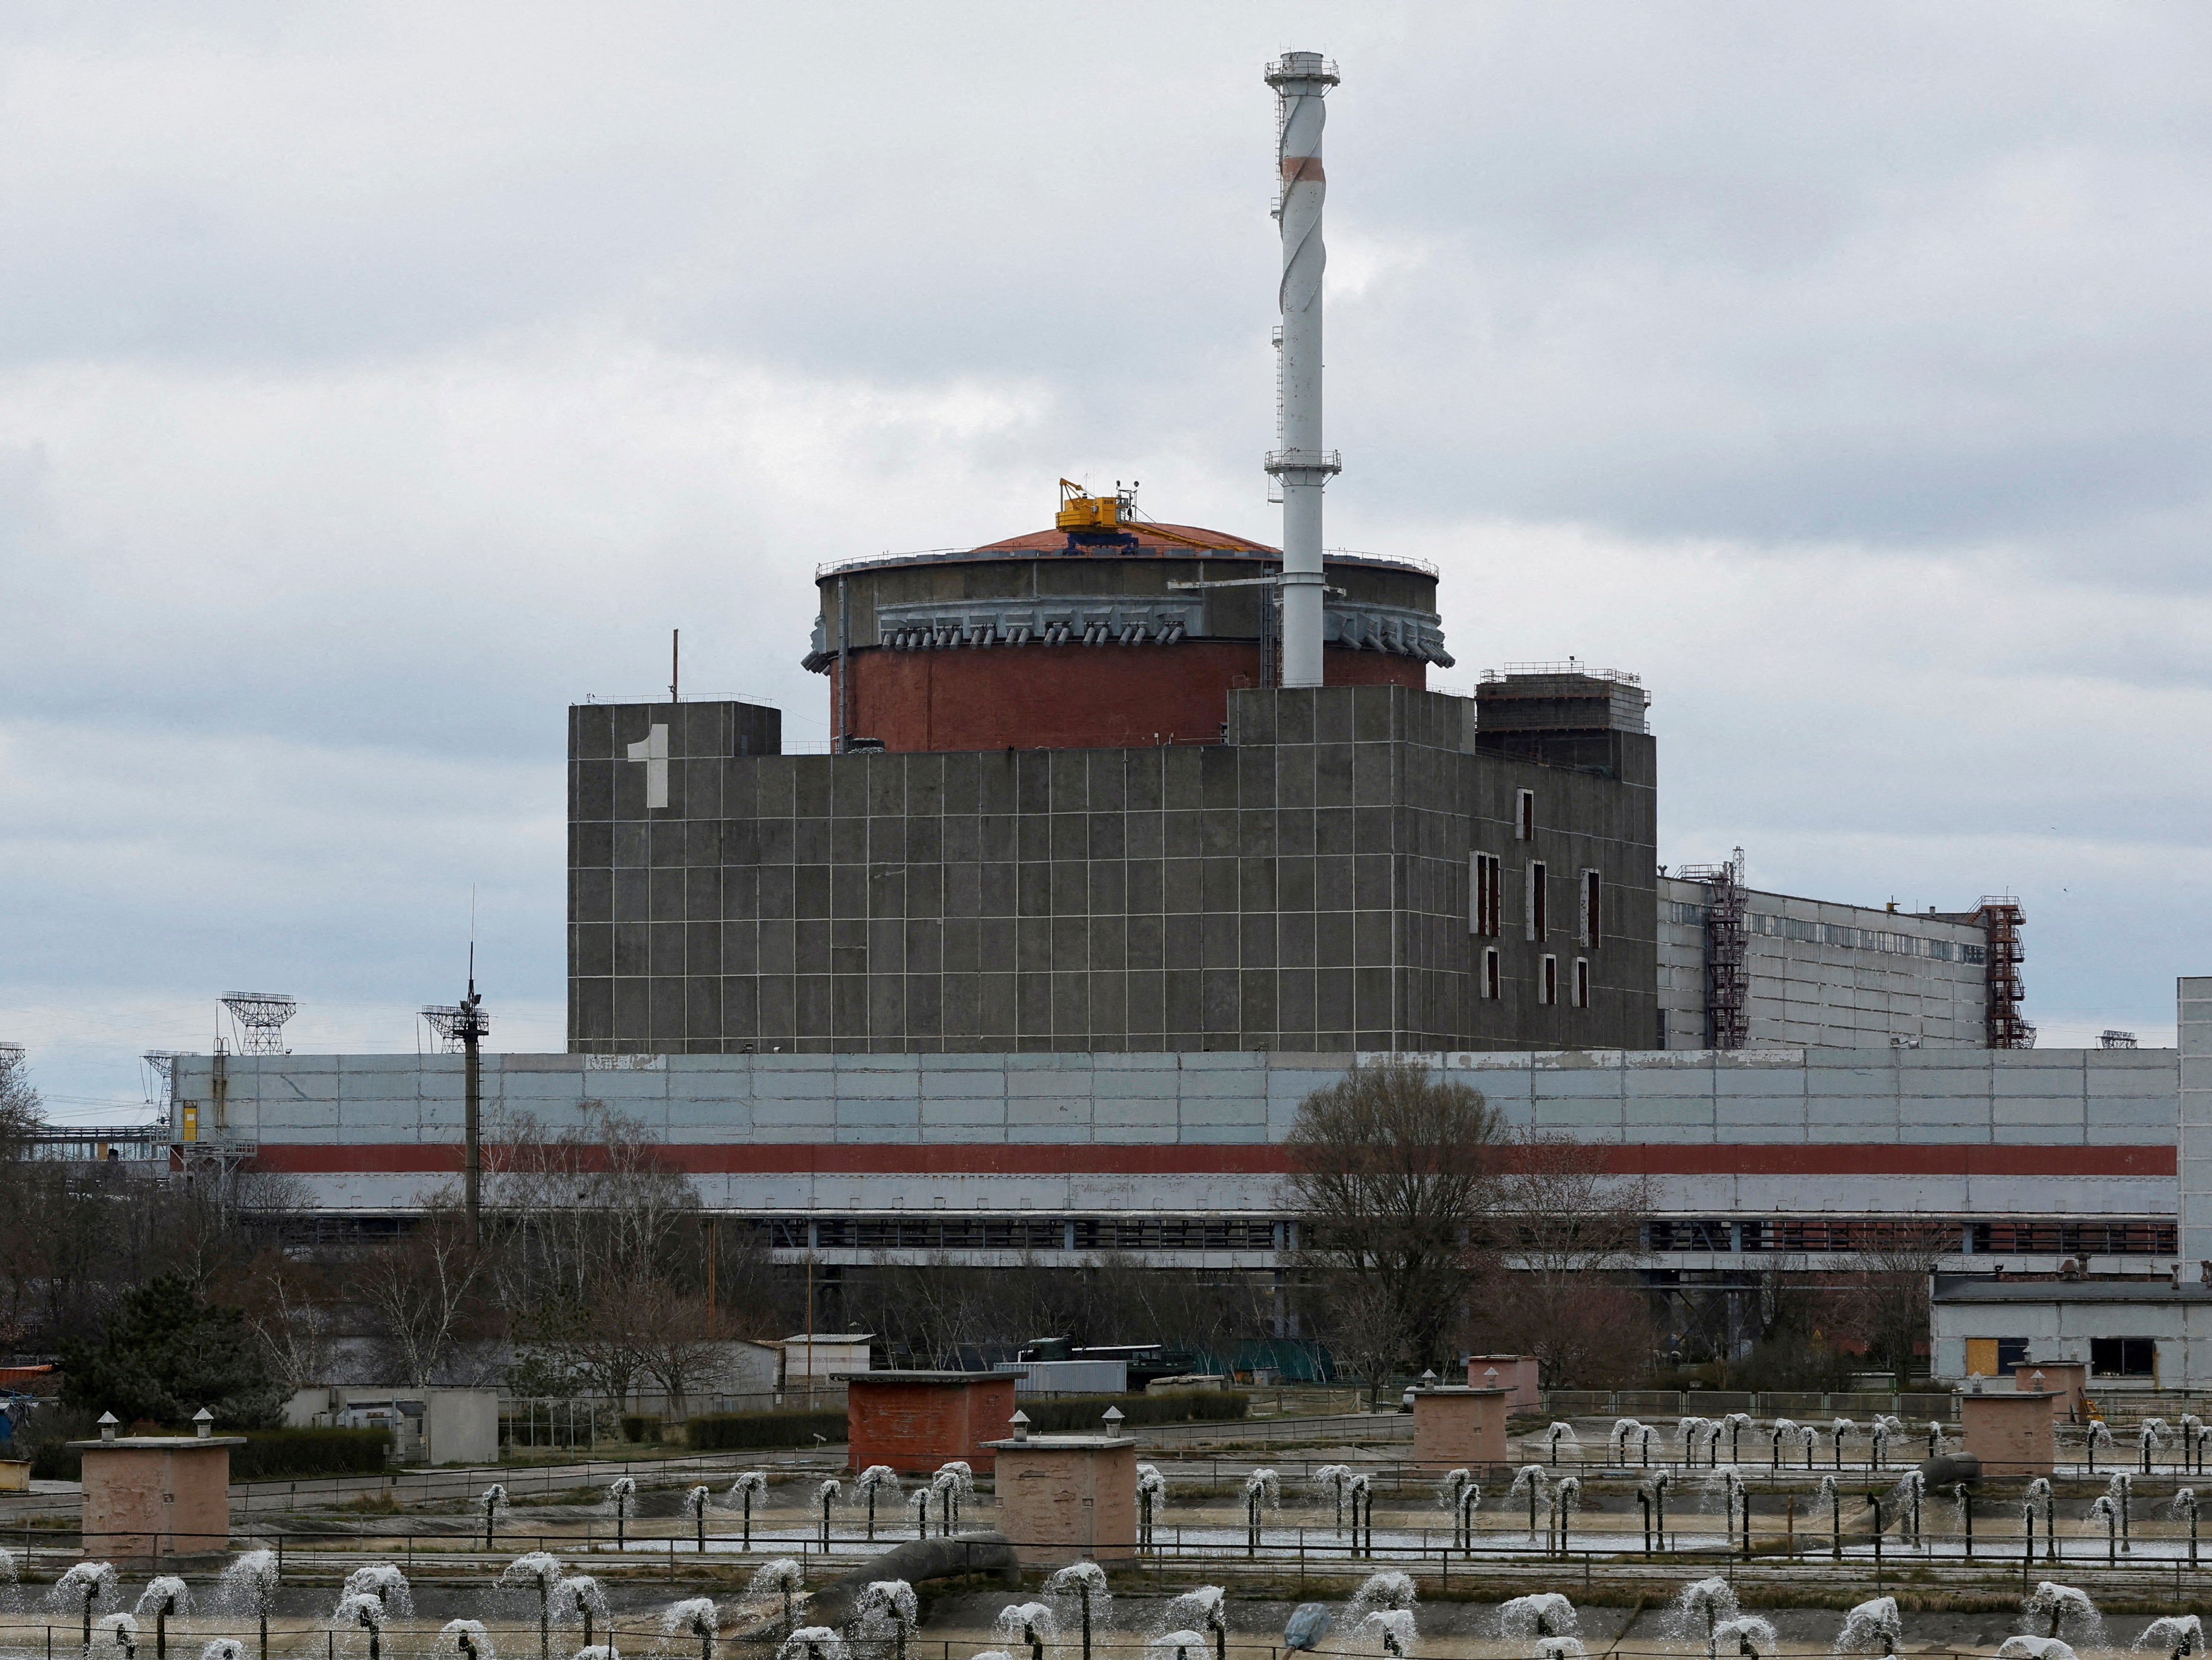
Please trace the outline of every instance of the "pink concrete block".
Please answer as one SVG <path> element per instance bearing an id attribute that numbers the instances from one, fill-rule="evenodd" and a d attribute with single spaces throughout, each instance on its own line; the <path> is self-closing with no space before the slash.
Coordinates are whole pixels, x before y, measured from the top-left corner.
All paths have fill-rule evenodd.
<path id="1" fill-rule="evenodd" d="M 1960 1399 L 1965 1451 L 1980 1461 L 1984 1474 L 1994 1478 L 2052 1474 L 2054 1456 L 2053 1395 L 2029 1392 L 1960 1395 Z"/>
<path id="2" fill-rule="evenodd" d="M 1521 1355 L 1471 1355 L 1467 1365 L 1467 1384 L 1474 1388 L 1501 1387 L 1509 1390 L 1510 1409 L 1517 1413 L 1540 1412 L 1540 1365 L 1537 1357 Z M 1493 1368 L 1498 1375 L 1492 1381 L 1486 1374 Z"/>
<path id="3" fill-rule="evenodd" d="M 224 1552 L 230 1542 L 228 1496 L 229 1448 L 244 1444 L 242 1438 L 142 1437 L 74 1444 L 82 1449 L 82 1549 L 88 1557 L 122 1561 Z"/>
<path id="4" fill-rule="evenodd" d="M 1109 1437 L 1050 1436 L 994 1443 L 1000 1528 L 1014 1544 L 1024 1566 L 1056 1566 L 1086 1559 L 1107 1566 L 1133 1562 L 1137 1555 L 1136 1452 L 1134 1441 Z"/>
<path id="5" fill-rule="evenodd" d="M 1506 1424 L 1510 1412 L 1510 1392 L 1505 1389 L 1442 1386 L 1415 1390 L 1413 1405 L 1414 1462 L 1443 1468 L 1506 1463 L 1510 1457 Z"/>

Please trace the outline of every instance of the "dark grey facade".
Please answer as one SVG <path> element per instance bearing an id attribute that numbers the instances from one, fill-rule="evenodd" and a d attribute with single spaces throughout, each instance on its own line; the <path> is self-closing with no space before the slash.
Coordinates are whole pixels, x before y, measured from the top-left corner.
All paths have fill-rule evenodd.
<path id="1" fill-rule="evenodd" d="M 1647 734 L 1614 733 L 1601 769 L 1482 752 L 1469 699 L 1383 686 L 1232 692 L 1225 745 L 944 754 L 762 755 L 770 712 L 737 704 L 578 706 L 571 710 L 570 1039 L 582 1052 L 1453 1049 L 1649 1046 L 1655 1026 L 1655 757 Z M 1471 873 L 1478 851 L 1499 860 L 1498 933 L 1477 934 Z M 648 806 L 653 762 L 627 755 L 665 725 L 666 806 Z M 1545 866 L 1546 938 L 1531 939 L 1530 863 Z M 1597 873 L 1597 938 L 1583 939 L 1589 872 Z M 1589 1004 L 1575 1003 L 1577 960 L 1589 964 Z M 1498 952 L 1498 996 L 1486 995 L 1487 950 Z M 1557 1001 L 1541 1001 L 1545 957 L 1553 958 Z M 1532 834 L 1520 838 L 1521 791 L 1531 792 Z"/>

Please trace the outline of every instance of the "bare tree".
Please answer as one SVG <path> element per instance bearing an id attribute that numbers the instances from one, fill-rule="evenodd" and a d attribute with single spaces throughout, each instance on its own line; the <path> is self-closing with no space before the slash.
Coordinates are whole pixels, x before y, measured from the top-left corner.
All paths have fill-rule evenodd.
<path id="1" fill-rule="evenodd" d="M 336 1350 L 337 1325 L 334 1293 L 328 1275 L 315 1263 L 294 1262 L 272 1247 L 261 1252 L 238 1279 L 225 1288 L 222 1300 L 241 1308 L 276 1377 L 292 1392 L 330 1383 Z"/>
<path id="2" fill-rule="evenodd" d="M 1845 1280 L 1835 1304 L 1844 1336 L 1862 1343 L 1874 1368 L 1894 1372 L 1901 1387 L 1923 1365 L 1929 1340 L 1932 1277 L 1953 1240 L 1937 1224 L 1886 1225 L 1860 1256 L 1861 1267 Z"/>
<path id="3" fill-rule="evenodd" d="M 30 1133 L 43 1122 L 43 1101 L 30 1080 L 26 1056 L 19 1049 L 0 1049 L 0 1157 L 16 1158 L 24 1151 Z"/>
<path id="4" fill-rule="evenodd" d="M 465 1212 L 449 1191 L 438 1195 L 416 1224 L 403 1238 L 370 1252 L 353 1269 L 354 1281 L 370 1322 L 405 1384 L 425 1388 L 459 1353 L 466 1342 L 484 1334 L 490 1322 L 483 1295 L 490 1280 L 489 1254 L 473 1240 Z"/>
<path id="5" fill-rule="evenodd" d="M 1612 1173 L 1604 1146 L 1533 1132 L 1522 1134 L 1506 1149 L 1493 1195 L 1494 1208 L 1474 1277 L 1476 1285 L 1472 1334 L 1477 1345 L 1537 1356 L 1547 1388 L 1590 1388 L 1636 1380 L 1649 1371 L 1653 1340 L 1646 1299 L 1624 1282 L 1641 1245 L 1642 1225 L 1653 1203 L 1649 1178 Z"/>
<path id="6" fill-rule="evenodd" d="M 694 1389 L 712 1388 L 726 1378 L 729 1370 L 729 1323 L 699 1295 L 681 1291 L 665 1280 L 655 1280 L 641 1288 L 634 1311 L 642 1365 L 666 1394 L 670 1415 L 680 1420 L 689 1416 L 689 1396 Z"/>
<path id="7" fill-rule="evenodd" d="M 1302 1267 L 1319 1282 L 1321 1307 L 1401 1333 L 1407 1356 L 1415 1365 L 1450 1364 L 1447 1347 L 1459 1327 L 1467 1290 L 1464 1262 L 1474 1233 L 1494 1202 L 1496 1149 L 1503 1134 L 1500 1116 L 1474 1088 L 1435 1078 L 1419 1064 L 1392 1060 L 1362 1066 L 1302 1102 L 1285 1144 L 1291 1164 L 1288 1196 L 1301 1215 Z M 1370 1303 L 1383 1304 L 1388 1314 L 1370 1314 Z"/>

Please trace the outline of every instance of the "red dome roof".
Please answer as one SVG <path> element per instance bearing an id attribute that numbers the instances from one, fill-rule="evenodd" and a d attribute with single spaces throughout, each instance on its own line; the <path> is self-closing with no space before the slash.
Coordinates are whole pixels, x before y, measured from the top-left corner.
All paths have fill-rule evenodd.
<path id="1" fill-rule="evenodd" d="M 1279 557 L 1279 548 L 1217 530 L 1170 524 L 1131 521 L 1115 526 L 1114 539 L 1102 538 L 1100 553 L 1127 556 L 1132 553 L 1188 556 L 1194 552 L 1210 551 Z M 1070 538 L 1066 529 L 1051 528 L 979 546 L 971 551 L 977 554 L 1065 551 Z M 1117 538 L 1123 534 L 1133 537 L 1138 545 L 1133 550 Z"/>

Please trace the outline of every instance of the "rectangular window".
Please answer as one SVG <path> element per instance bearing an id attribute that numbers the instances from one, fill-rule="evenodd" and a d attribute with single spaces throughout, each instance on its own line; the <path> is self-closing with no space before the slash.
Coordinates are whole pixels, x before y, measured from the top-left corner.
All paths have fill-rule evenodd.
<path id="1" fill-rule="evenodd" d="M 1656 1049 L 1664 1052 L 1668 1047 L 1668 1011 L 1662 1006 L 1656 1010 Z"/>
<path id="2" fill-rule="evenodd" d="M 1589 964 L 1586 958 L 1576 958 L 1573 965 L 1572 990 L 1573 1006 L 1587 1009 L 1589 1006 Z"/>
<path id="3" fill-rule="evenodd" d="M 1478 852 L 1470 854 L 1470 932 L 1482 937 L 1498 937 L 1502 930 L 1502 863 L 1498 855 Z"/>
<path id="4" fill-rule="evenodd" d="M 1534 825 L 1534 795 L 1532 790 L 1522 789 L 1516 793 L 1516 839 L 1524 841 L 1533 840 Z"/>
<path id="5" fill-rule="evenodd" d="M 1488 947 L 1483 952 L 1482 976 L 1482 994 L 1486 999 L 1498 1000 L 1501 995 L 1500 953 L 1497 947 Z"/>
<path id="6" fill-rule="evenodd" d="M 1541 959 L 1541 968 L 1540 982 L 1540 1001 L 1547 1005 L 1556 1005 L 1558 999 L 1557 957 L 1547 954 Z"/>
<path id="7" fill-rule="evenodd" d="M 2016 1368 L 2027 1363 L 2029 1341 L 2024 1338 L 1995 1340 L 1996 1376 L 2011 1376 Z"/>
<path id="8" fill-rule="evenodd" d="M 1585 947 L 1595 948 L 1601 942 L 1601 874 L 1597 869 L 1586 868 L 1582 872 L 1579 939 Z"/>
<path id="9" fill-rule="evenodd" d="M 2096 1338 L 2091 1340 L 2091 1371 L 2096 1376 L 2152 1377 L 2155 1375 L 2155 1340 L 2146 1338 Z"/>
<path id="10" fill-rule="evenodd" d="M 1525 918 L 1528 940 L 1542 941 L 1547 935 L 1547 866 L 1542 861 L 1532 861 L 1526 866 L 1526 909 Z"/>

